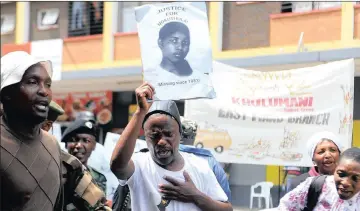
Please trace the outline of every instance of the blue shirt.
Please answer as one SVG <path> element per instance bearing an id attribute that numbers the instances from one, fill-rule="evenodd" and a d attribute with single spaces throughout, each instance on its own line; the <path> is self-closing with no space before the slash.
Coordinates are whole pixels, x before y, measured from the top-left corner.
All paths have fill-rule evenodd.
<path id="1" fill-rule="evenodd" d="M 213 171 L 216 177 L 218 182 L 226 194 L 230 203 L 231 200 L 231 192 L 229 187 L 229 183 L 225 172 L 220 164 L 214 157 L 210 151 L 205 149 L 192 147 L 193 146 L 188 146 L 180 144 L 179 149 L 181 151 L 194 154 L 198 156 L 203 157 L 208 161 L 210 167 Z"/>

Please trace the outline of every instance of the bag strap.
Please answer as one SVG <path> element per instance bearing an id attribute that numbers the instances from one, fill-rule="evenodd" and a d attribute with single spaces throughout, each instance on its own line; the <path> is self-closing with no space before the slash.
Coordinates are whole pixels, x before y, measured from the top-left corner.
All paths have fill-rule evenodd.
<path id="1" fill-rule="evenodd" d="M 129 191 L 126 195 L 126 196 L 123 203 L 122 207 L 120 211 L 125 211 L 127 208 L 131 199 L 131 196 Z"/>
<path id="2" fill-rule="evenodd" d="M 312 211 L 315 207 L 317 204 L 319 197 L 322 192 L 322 189 L 326 179 L 327 175 L 320 175 L 322 176 L 318 176 L 314 177 L 309 188 L 307 198 L 307 202 L 306 207 L 302 210 L 305 211 Z"/>

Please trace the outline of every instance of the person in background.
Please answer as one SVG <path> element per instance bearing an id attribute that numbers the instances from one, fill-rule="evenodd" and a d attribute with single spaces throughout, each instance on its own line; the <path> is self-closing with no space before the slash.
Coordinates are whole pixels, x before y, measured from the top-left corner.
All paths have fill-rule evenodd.
<path id="1" fill-rule="evenodd" d="M 128 185 L 130 190 L 132 202 L 132 210 L 137 211 L 167 210 L 171 211 L 182 210 L 215 210 L 219 211 L 232 210 L 232 205 L 228 202 L 228 198 L 220 186 L 206 161 L 192 154 L 178 151 L 182 130 L 179 112 L 174 101 L 157 101 L 150 103 L 147 101 L 153 99 L 155 90 L 150 84 L 145 83 L 136 89 L 137 109 L 118 141 L 112 155 L 111 164 L 111 169 L 119 179 L 121 185 Z M 137 153 L 133 154 L 141 126 L 145 132 L 146 141 L 149 151 L 144 153 Z"/>
<path id="2" fill-rule="evenodd" d="M 331 175 L 333 174 L 338 163 L 342 147 L 341 141 L 339 139 L 334 133 L 325 131 L 314 134 L 308 141 L 307 144 L 307 150 L 309 155 L 314 163 L 314 165 L 309 172 L 296 177 L 292 181 L 289 188 L 289 191 L 295 188 L 309 177 L 312 177 L 322 175 Z"/>
<path id="3" fill-rule="evenodd" d="M 49 110 L 47 118 L 42 124 L 42 129 L 48 132 L 54 136 L 57 140 L 61 148 L 61 149 L 66 151 L 65 144 L 61 142 L 61 130 L 59 133 L 59 131 L 54 131 L 54 125 L 58 117 L 65 113 L 65 112 L 60 105 L 58 105 L 55 101 L 51 101 L 49 105 Z M 60 131 L 62 126 L 59 126 L 60 127 Z"/>
<path id="4" fill-rule="evenodd" d="M 1 201 L 0 210 L 4 211 L 17 210 L 39 210 L 46 211 L 61 210 L 62 205 L 61 188 L 60 148 L 54 137 L 41 129 L 42 122 L 46 119 L 48 114 L 49 104 L 52 99 L 51 81 L 52 71 L 52 66 L 50 61 L 38 61 L 34 57 L 23 51 L 16 51 L 7 54 L 1 58 L 1 102 L 3 106 L 4 113 L 1 117 L 1 162 L 0 166 L 1 190 Z"/>
<path id="5" fill-rule="evenodd" d="M 106 177 L 106 192 L 107 204 L 110 206 L 112 202 L 113 195 L 115 191 L 119 184 L 119 183 L 115 175 L 111 172 L 109 163 L 111 158 L 107 158 L 109 157 L 104 154 L 106 154 L 105 149 L 103 145 L 97 142 L 95 148 L 92 152 L 87 161 L 87 165 L 91 167 L 93 169 L 95 169 Z M 85 120 L 89 120 L 95 122 L 95 116 L 93 112 L 91 111 L 80 111 L 82 112 L 78 112 L 76 116 L 76 120 L 80 119 Z M 91 104 L 93 103 L 88 103 Z"/>
<path id="6" fill-rule="evenodd" d="M 96 129 L 94 120 L 81 119 L 77 119 L 72 123 L 68 126 L 64 132 L 62 140 L 65 143 L 69 153 L 74 156 L 81 161 L 81 162 L 87 169 L 98 185 L 105 194 L 106 192 L 106 183 L 107 181 L 105 176 L 96 169 L 88 165 L 88 160 L 96 146 Z"/>
<path id="7" fill-rule="evenodd" d="M 96 145 L 95 149 L 91 154 L 88 160 L 88 165 L 97 170 L 104 175 L 105 175 L 107 181 L 106 184 L 106 197 L 108 201 L 108 202 L 112 202 L 113 196 L 115 191 L 119 184 L 118 180 L 115 175 L 111 172 L 109 162 L 110 164 L 110 158 L 106 157 L 106 153 L 110 153 L 105 151 L 105 146 L 99 143 L 96 143 Z"/>
<path id="8" fill-rule="evenodd" d="M 354 211 L 358 211 L 360 207 L 360 148 L 353 147 L 346 150 L 342 153 L 338 164 L 332 175 L 326 176 L 324 182 L 320 186 L 321 194 L 317 197 L 317 201 L 312 210 L 307 206 L 307 202 L 311 200 L 308 196 L 311 184 L 316 177 L 310 177 L 308 178 L 294 189 L 285 195 L 280 201 L 278 208 L 281 211 L 297 211 L 306 210 L 321 211 L 325 210 Z"/>
<path id="9" fill-rule="evenodd" d="M 179 149 L 180 151 L 194 154 L 207 160 L 208 163 L 215 175 L 217 180 L 228 197 L 228 199 L 231 203 L 231 193 L 227 176 L 224 170 L 220 164 L 214 157 L 210 151 L 206 149 L 197 148 L 193 147 L 193 146 L 195 139 L 198 126 L 196 122 L 183 118 L 181 118 L 181 123 L 183 131 L 182 136 L 181 142 Z"/>
<path id="10" fill-rule="evenodd" d="M 64 112 L 64 111 L 56 102 L 52 101 L 51 101 L 49 105 L 49 110 L 48 115 L 46 119 L 42 124 L 42 129 L 46 131 L 50 131 L 52 127 L 54 122 L 57 120 L 58 116 L 62 115 Z"/>
<path id="11" fill-rule="evenodd" d="M 98 211 L 107 210 L 111 210 L 110 208 L 105 206 L 103 202 L 105 199 L 105 195 L 103 191 L 98 187 L 90 174 L 82 164 L 77 158 L 62 150 L 61 152 L 62 172 L 62 183 L 64 187 L 62 193 L 64 197 L 63 210 L 69 211 L 73 211 L 80 210 L 85 211 L 100 210 Z M 46 131 L 50 131 L 54 122 L 56 121 L 58 117 L 64 113 L 64 111 L 56 102 L 52 101 L 49 105 L 49 110 L 47 119 L 43 122 L 42 129 Z M 88 179 L 92 182 L 87 182 Z M 81 192 L 82 189 L 85 192 Z"/>

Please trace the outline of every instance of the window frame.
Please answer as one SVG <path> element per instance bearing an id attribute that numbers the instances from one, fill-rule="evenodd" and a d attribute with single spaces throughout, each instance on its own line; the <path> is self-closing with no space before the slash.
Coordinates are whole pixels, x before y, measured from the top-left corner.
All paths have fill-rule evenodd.
<path id="1" fill-rule="evenodd" d="M 50 8 L 48 9 L 41 9 L 37 11 L 37 29 L 40 30 L 46 30 L 55 29 L 59 27 L 59 26 L 60 8 Z M 43 21 L 46 17 L 48 12 L 56 12 L 57 14 L 57 16 L 54 24 L 45 25 L 42 23 Z M 44 17 L 42 19 L 42 14 L 45 13 Z"/>
<path id="2" fill-rule="evenodd" d="M 7 20 L 9 21 L 9 17 L 11 21 L 12 19 L 12 26 L 11 26 L 9 31 L 7 31 L 3 32 L 2 29 L 3 25 L 1 25 L 1 35 L 6 35 L 13 34 L 15 32 L 16 24 L 16 18 L 15 14 L 2 14 L 1 17 L 2 20 L 4 17 L 4 24 L 6 19 Z"/>

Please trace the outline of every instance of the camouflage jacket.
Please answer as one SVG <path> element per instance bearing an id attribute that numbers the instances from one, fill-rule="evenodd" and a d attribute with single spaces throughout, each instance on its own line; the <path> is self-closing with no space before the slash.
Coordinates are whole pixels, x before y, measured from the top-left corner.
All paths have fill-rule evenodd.
<path id="1" fill-rule="evenodd" d="M 63 207 L 63 211 L 107 211 L 111 210 L 109 207 L 105 206 L 106 201 L 105 194 L 97 184 L 93 177 L 91 173 L 78 159 L 71 155 L 63 151 L 61 152 L 62 170 L 63 178 L 62 176 L 63 192 L 64 202 Z"/>
<path id="2" fill-rule="evenodd" d="M 105 194 L 106 192 L 106 186 L 107 180 L 105 176 L 101 173 L 95 169 L 89 166 L 87 166 L 87 168 L 90 173 L 92 177 L 95 181 L 96 183 Z"/>

